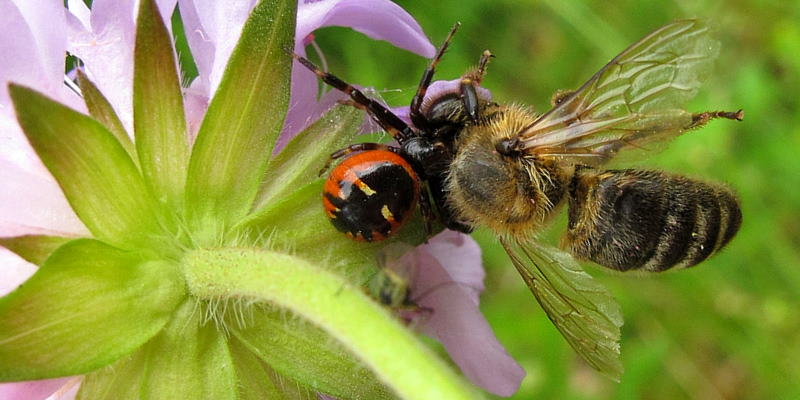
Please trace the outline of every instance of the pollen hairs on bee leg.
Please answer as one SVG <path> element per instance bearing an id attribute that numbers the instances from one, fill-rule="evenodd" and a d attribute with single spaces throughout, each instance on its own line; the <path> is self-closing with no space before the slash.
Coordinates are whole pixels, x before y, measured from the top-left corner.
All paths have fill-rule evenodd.
<path id="1" fill-rule="evenodd" d="M 496 56 L 489 51 L 491 50 L 485 49 L 482 54 L 480 58 L 476 69 L 469 71 L 462 76 L 462 79 L 467 78 L 471 79 L 476 84 L 480 85 L 486 73 L 487 67 L 490 59 Z"/>
<path id="2" fill-rule="evenodd" d="M 398 149 L 387 145 L 376 143 L 359 143 L 337 150 L 330 155 L 323 167 L 319 172 L 318 176 L 322 176 L 330 167 L 331 164 L 336 160 L 355 152 L 373 150 L 383 150 L 398 153 Z"/>
<path id="3" fill-rule="evenodd" d="M 693 129 L 704 125 L 711 120 L 719 118 L 741 121 L 743 120 L 744 114 L 743 110 L 741 109 L 734 112 L 722 111 L 709 111 L 701 113 L 697 113 L 692 115 L 692 120 L 691 124 L 686 129 Z"/>

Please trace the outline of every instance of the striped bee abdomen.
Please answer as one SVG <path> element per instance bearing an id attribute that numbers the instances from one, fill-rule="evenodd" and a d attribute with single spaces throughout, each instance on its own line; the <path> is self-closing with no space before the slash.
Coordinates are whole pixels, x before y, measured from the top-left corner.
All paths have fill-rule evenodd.
<path id="1" fill-rule="evenodd" d="M 570 188 L 569 225 L 566 240 L 572 253 L 576 256 L 616 270 L 625 271 L 630 270 L 663 271 L 674 267 L 681 268 L 696 265 L 724 247 L 738 231 L 741 223 L 741 211 L 734 193 L 724 187 L 658 171 L 618 170 L 599 171 L 590 169 L 581 169 L 576 172 Z"/>

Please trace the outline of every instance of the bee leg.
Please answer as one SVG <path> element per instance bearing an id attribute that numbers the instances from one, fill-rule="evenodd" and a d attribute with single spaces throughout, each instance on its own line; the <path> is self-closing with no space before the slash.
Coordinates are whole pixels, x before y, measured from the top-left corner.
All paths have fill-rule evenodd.
<path id="1" fill-rule="evenodd" d="M 458 21 L 451 29 L 448 35 L 431 62 L 423 73 L 415 95 L 412 99 L 410 107 L 410 117 L 415 126 L 420 129 L 425 129 L 429 123 L 420 111 L 421 106 L 426 93 L 435 72 L 436 67 L 440 61 L 450 42 L 455 33 L 460 26 Z"/>
<path id="2" fill-rule="evenodd" d="M 346 156 L 352 153 L 356 152 L 372 150 L 381 150 L 390 151 L 399 154 L 400 149 L 383 144 L 375 143 L 358 143 L 338 150 L 332 153 L 320 171 L 318 176 L 322 176 L 330 167 L 333 161 Z"/>
<path id="3" fill-rule="evenodd" d="M 465 79 L 469 79 L 477 85 L 481 85 L 482 81 L 485 76 L 487 67 L 490 59 L 495 57 L 488 49 L 483 51 L 479 60 L 477 67 L 468 71 L 462 76 L 462 80 Z"/>
<path id="4" fill-rule="evenodd" d="M 713 111 L 698 113 L 692 115 L 692 121 L 690 125 L 684 129 L 692 129 L 700 127 L 704 125 L 713 119 L 720 118 L 742 121 L 744 116 L 743 110 L 740 109 L 734 112 L 718 111 Z"/>
<path id="5" fill-rule="evenodd" d="M 559 89 L 553 94 L 551 98 L 551 107 L 555 107 L 560 104 L 570 96 L 576 92 L 572 90 Z"/>
<path id="6" fill-rule="evenodd" d="M 321 70 L 309 60 L 295 53 L 291 52 L 292 57 L 315 74 L 327 84 L 337 89 L 350 96 L 354 106 L 365 111 L 385 130 L 396 140 L 403 140 L 411 137 L 415 135 L 413 130 L 403 121 L 382 104 L 366 96 L 358 89 L 344 81 L 334 75 Z"/>

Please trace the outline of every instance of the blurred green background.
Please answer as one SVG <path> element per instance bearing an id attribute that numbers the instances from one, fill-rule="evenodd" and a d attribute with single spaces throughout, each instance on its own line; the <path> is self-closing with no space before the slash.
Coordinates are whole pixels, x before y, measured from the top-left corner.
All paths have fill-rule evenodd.
<path id="1" fill-rule="evenodd" d="M 417 19 L 437 47 L 455 20 L 463 24 L 437 73 L 439 79 L 453 79 L 475 62 L 485 47 L 496 54 L 484 83 L 499 101 L 532 104 L 539 112 L 548 109 L 551 94 L 558 89 L 575 88 L 629 44 L 658 27 L 676 19 L 699 17 L 710 21 L 723 45 L 715 74 L 690 106 L 690 110 L 745 109 L 745 122 L 718 121 L 673 141 L 667 150 L 635 165 L 646 168 L 658 168 L 730 184 L 740 194 L 745 222 L 737 238 L 719 255 L 693 269 L 657 275 L 635 276 L 608 273 L 600 267 L 587 266 L 587 270 L 609 287 L 621 304 L 626 321 L 623 331 L 622 354 L 626 371 L 619 385 L 605 379 L 582 364 L 549 322 L 491 234 L 479 231 L 473 236 L 482 243 L 488 277 L 481 305 L 501 342 L 529 373 L 514 399 L 800 399 L 800 207 L 800 108 L 800 1 L 560 1 L 486 1 L 440 0 L 433 2 L 397 1 Z M 427 61 L 383 42 L 372 41 L 349 29 L 329 28 L 318 31 L 316 37 L 327 58 L 330 70 L 348 81 L 377 88 L 390 105 L 407 105 Z M 542 239 L 555 244 L 565 226 L 561 217 Z"/>

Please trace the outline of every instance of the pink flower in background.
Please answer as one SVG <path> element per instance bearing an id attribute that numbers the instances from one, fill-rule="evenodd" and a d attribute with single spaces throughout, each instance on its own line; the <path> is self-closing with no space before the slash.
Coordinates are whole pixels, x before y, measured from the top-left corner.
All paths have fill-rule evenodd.
<path id="1" fill-rule="evenodd" d="M 132 88 L 133 84 L 133 51 L 136 13 L 134 0 L 95 0 L 90 11 L 81 0 L 70 0 L 66 11 L 60 2 L 33 2 L 22 0 L 0 0 L 0 52 L 6 57 L 0 68 L 0 231 L 0 238 L 33 234 L 72 237 L 90 236 L 87 229 L 69 205 L 57 183 L 32 149 L 17 122 L 7 89 L 8 82 L 26 85 L 81 112 L 86 112 L 84 104 L 71 81 L 64 77 L 64 57 L 67 51 L 80 59 L 84 71 L 111 103 L 127 132 L 133 132 Z M 453 232 L 444 232 L 414 252 L 418 273 L 412 285 L 412 293 L 425 294 L 416 300 L 420 305 L 435 311 L 419 326 L 423 332 L 441 341 L 453 359 L 473 382 L 498 395 L 511 395 L 516 389 L 524 373 L 499 344 L 478 309 L 478 297 L 484 286 L 479 247 L 470 237 Z M 180 7 L 186 35 L 200 75 L 183 92 L 190 137 L 194 135 L 219 84 L 228 60 L 255 1 L 222 2 L 209 0 L 161 0 L 156 2 L 167 24 L 176 4 Z M 294 52 L 305 55 L 305 40 L 316 29 L 327 26 L 350 27 L 374 39 L 386 40 L 401 48 L 429 57 L 433 55 L 434 49 L 416 22 L 402 8 L 387 0 L 323 0 L 299 2 Z M 317 118 L 333 104 L 334 95 L 317 100 L 317 77 L 296 64 L 292 71 L 291 99 L 279 147 Z M 41 399 L 56 393 L 55 398 L 73 398 L 79 385 L 79 376 L 0 385 L 0 399 Z M 11 292 L 33 274 L 37 267 L 0 246 L 0 261 L 3 277 L 0 281 L 0 297 Z"/>
<path id="2" fill-rule="evenodd" d="M 454 362 L 473 383 L 496 395 L 509 396 L 516 392 L 526 372 L 513 360 L 498 341 L 479 308 L 479 297 L 484 288 L 483 282 L 485 275 L 481 260 L 481 249 L 469 236 L 453 231 L 446 230 L 430 239 L 428 243 L 417 247 L 389 265 L 397 274 L 411 276 L 408 288 L 411 302 L 421 309 L 415 312 L 401 311 L 402 315 L 412 318 L 411 325 L 423 333 L 441 342 Z"/>

